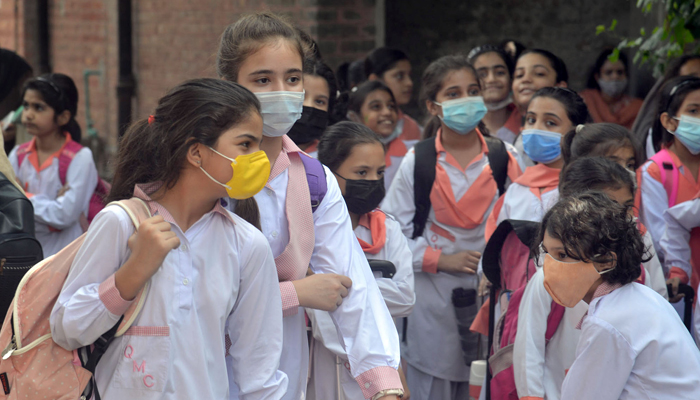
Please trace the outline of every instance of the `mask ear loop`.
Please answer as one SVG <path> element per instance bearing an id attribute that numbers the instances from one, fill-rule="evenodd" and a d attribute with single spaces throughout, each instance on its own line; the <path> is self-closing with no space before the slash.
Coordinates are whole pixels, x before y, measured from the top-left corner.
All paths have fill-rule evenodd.
<path id="1" fill-rule="evenodd" d="M 201 161 L 198 160 L 197 163 L 199 165 L 199 169 L 208 177 L 214 182 L 220 185 L 228 190 L 232 190 L 232 187 L 226 184 L 224 184 L 220 182 L 211 176 L 201 165 Z M 234 164 L 237 164 L 237 161 L 226 156 L 217 151 L 208 145 L 207 147 L 215 153 L 225 158 L 230 161 Z"/>

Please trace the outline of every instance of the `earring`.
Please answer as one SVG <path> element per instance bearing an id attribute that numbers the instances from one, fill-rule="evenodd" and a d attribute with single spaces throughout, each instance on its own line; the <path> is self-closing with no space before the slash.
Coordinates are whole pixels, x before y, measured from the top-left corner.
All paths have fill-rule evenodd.
<path id="1" fill-rule="evenodd" d="M 196 162 L 198 165 L 202 163 L 200 162 L 202 161 L 198 160 Z"/>

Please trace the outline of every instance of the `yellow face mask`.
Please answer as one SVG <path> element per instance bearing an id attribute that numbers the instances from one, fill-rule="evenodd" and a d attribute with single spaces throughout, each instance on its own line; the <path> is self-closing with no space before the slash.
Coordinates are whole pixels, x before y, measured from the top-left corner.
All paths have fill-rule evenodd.
<path id="1" fill-rule="evenodd" d="M 233 170 L 233 174 L 230 180 L 224 184 L 215 179 L 200 166 L 200 169 L 214 182 L 226 188 L 229 197 L 240 200 L 252 197 L 263 189 L 269 177 L 271 168 L 269 160 L 263 150 L 246 155 L 241 155 L 233 159 L 228 157 L 210 147 L 208 148 L 214 152 L 230 161 Z"/>

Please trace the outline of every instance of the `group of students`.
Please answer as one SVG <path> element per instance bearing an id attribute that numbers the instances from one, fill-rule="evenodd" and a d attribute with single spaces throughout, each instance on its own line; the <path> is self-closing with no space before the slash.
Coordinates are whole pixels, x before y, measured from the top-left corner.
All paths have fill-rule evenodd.
<path id="1" fill-rule="evenodd" d="M 700 351 L 667 298 L 678 301 L 677 284 L 689 283 L 697 290 L 700 273 L 699 244 L 700 78 L 680 74 L 662 86 L 655 120 L 644 136 L 659 153 L 646 162 L 630 129 L 629 108 L 642 106 L 625 95 L 626 62 L 599 59 L 594 87 L 580 95 L 567 88 L 566 63 L 550 52 L 534 48 L 514 55 L 497 46 L 480 46 L 467 55 L 442 56 L 423 71 L 419 100 L 431 117 L 424 128 L 399 109 L 412 100 L 411 62 L 403 51 L 387 48 L 374 49 L 363 62 L 365 81 L 340 93 L 337 85 L 351 80 L 332 73 L 310 37 L 273 13 L 258 13 L 243 17 L 223 30 L 215 66 L 220 79 L 196 79 L 179 84 L 160 99 L 152 115 L 133 124 L 122 139 L 108 201 L 140 198 L 153 216 L 135 230 L 126 211 L 111 204 L 89 221 L 91 199 L 99 181 L 90 150 L 77 146 L 67 168 L 61 155 L 76 137 L 77 90 L 68 76 L 54 73 L 31 80 L 24 86 L 22 122 L 34 139 L 8 155 L 18 180 L 35 207 L 38 237 L 47 257 L 58 252 L 90 226 L 49 320 L 54 341 L 69 350 L 89 345 L 117 323 L 147 282 L 151 289 L 130 333 L 115 339 L 99 363 L 95 374 L 102 398 L 313 399 L 468 399 L 470 367 L 460 349 L 466 334 L 478 342 L 479 332 L 463 332 L 453 308 L 455 290 L 485 290 L 480 259 L 486 243 L 502 220 L 542 222 L 534 256 L 540 268 L 527 285 L 521 305 L 512 362 L 519 399 L 698 398 L 700 394 Z M 564 321 L 548 343 L 544 334 L 553 301 L 566 307 Z M 391 271 L 370 268 L 373 260 L 390 261 Z M 602 117 L 616 121 L 592 123 Z"/>

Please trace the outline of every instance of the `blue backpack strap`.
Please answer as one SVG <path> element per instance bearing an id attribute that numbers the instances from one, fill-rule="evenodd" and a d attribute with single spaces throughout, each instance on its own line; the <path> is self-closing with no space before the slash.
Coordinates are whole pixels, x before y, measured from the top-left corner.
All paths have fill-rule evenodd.
<path id="1" fill-rule="evenodd" d="M 327 192 L 327 184 L 325 171 L 321 162 L 300 152 L 300 158 L 304 166 L 310 193 L 312 212 L 315 212 L 325 196 Z"/>

